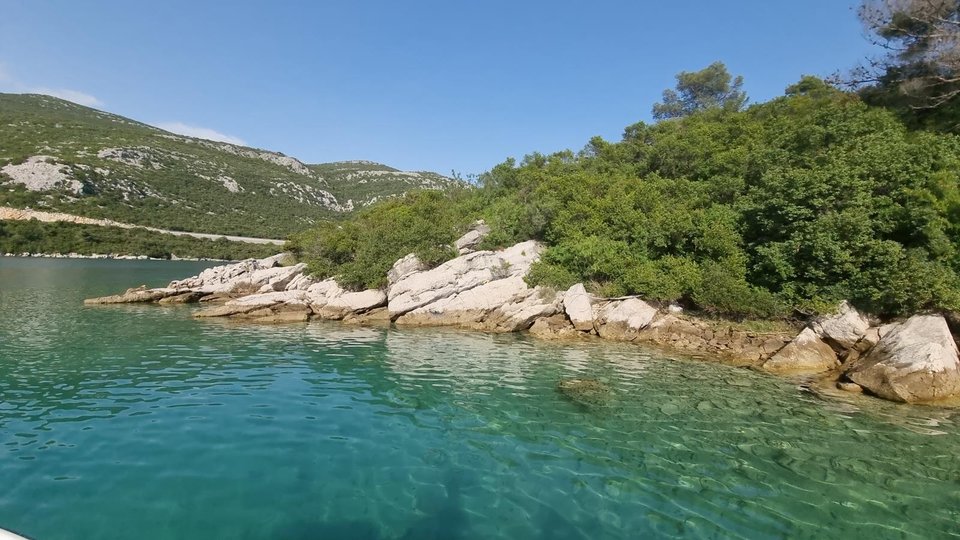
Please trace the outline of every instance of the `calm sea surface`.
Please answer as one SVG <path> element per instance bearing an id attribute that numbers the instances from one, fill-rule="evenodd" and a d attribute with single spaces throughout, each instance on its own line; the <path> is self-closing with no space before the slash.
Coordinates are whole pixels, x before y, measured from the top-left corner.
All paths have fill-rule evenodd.
<path id="1" fill-rule="evenodd" d="M 190 318 L 191 307 L 127 306 L 84 307 L 81 300 L 145 283 L 153 286 L 200 271 L 204 264 L 0 258 L 0 525 L 35 539 L 302 539 L 311 538 L 578 539 L 676 537 L 737 538 L 935 538 L 960 536 L 960 411 L 896 405 L 866 398 L 822 398 L 787 380 L 720 365 L 665 358 L 637 347 L 599 343 L 558 345 L 514 335 L 499 336 L 441 330 L 391 330 L 322 323 L 264 327 Z M 609 401 L 598 405 L 575 404 L 555 391 L 558 380 L 573 378 L 597 378 L 611 387 Z"/>

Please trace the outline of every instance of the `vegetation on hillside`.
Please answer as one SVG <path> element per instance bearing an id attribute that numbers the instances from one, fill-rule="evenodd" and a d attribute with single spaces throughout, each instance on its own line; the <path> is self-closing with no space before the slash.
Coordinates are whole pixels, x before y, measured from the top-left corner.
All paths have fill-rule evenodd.
<path id="1" fill-rule="evenodd" d="M 222 239 L 214 240 L 164 234 L 143 230 L 78 224 L 62 222 L 46 223 L 35 220 L 24 221 L 0 221 L 0 253 L 27 253 L 62 254 L 75 253 L 83 255 L 102 254 L 129 255 L 145 255 L 150 257 L 168 259 L 174 256 L 182 258 L 207 258 L 231 260 L 268 257 L 283 249 L 278 246 L 241 243 Z"/>
<path id="2" fill-rule="evenodd" d="M 561 289 L 581 280 L 604 295 L 637 294 L 653 300 L 680 302 L 692 308 L 733 317 L 772 317 L 815 312 L 846 298 L 876 314 L 893 315 L 934 308 L 960 308 L 960 187 L 960 140 L 953 135 L 911 130 L 893 111 L 867 104 L 856 94 L 842 92 L 815 78 L 805 77 L 779 98 L 738 112 L 737 107 L 694 107 L 693 112 L 651 125 L 640 123 L 626 127 L 622 141 L 614 143 L 595 138 L 580 153 L 531 154 L 518 163 L 510 159 L 482 176 L 480 190 L 424 197 L 418 195 L 369 208 L 346 224 L 326 224 L 297 238 L 296 246 L 318 274 L 340 276 L 345 285 L 356 287 L 382 286 L 384 271 L 403 254 L 416 251 L 435 263 L 454 255 L 445 247 L 475 219 L 484 218 L 494 228 L 487 246 L 500 246 L 531 238 L 544 241 L 549 247 L 527 280 Z"/>
<path id="3" fill-rule="evenodd" d="M 334 219 L 373 200 L 396 196 L 412 189 L 447 187 L 453 181 L 434 173 L 407 173 L 367 161 L 309 166 L 282 154 L 173 134 L 148 125 L 48 96 L 0 94 L 0 168 L 20 165 L 39 156 L 73 182 L 73 186 L 51 186 L 36 192 L 25 189 L 0 170 L 0 205 L 49 210 L 167 229 L 231 235 L 277 238 L 305 229 L 321 219 Z"/>

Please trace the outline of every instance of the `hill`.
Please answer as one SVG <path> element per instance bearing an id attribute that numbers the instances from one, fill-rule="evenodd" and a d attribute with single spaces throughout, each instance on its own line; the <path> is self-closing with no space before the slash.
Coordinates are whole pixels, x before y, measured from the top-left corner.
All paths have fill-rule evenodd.
<path id="1" fill-rule="evenodd" d="M 445 187 L 454 181 L 433 173 L 409 173 L 366 161 L 310 165 L 280 153 L 178 135 L 133 120 L 44 95 L 0 94 L 0 205 L 41 209 L 169 229 L 229 235 L 281 238 L 324 219 L 336 218 L 375 200 L 396 196 L 412 189 Z"/>

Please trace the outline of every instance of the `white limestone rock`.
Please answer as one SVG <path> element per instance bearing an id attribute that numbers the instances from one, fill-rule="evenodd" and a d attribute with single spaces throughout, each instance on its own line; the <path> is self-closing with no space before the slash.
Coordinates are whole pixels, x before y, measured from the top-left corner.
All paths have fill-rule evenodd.
<path id="1" fill-rule="evenodd" d="M 563 302 L 564 310 L 567 316 L 576 329 L 580 331 L 589 331 L 594 329 L 594 317 L 592 299 L 581 282 L 570 287 L 565 293 Z"/>
<path id="2" fill-rule="evenodd" d="M 401 278 L 388 289 L 388 308 L 392 316 L 396 317 L 446 298 L 469 290 L 493 281 L 514 277 L 522 277 L 526 275 L 532 263 L 538 259 L 543 247 L 533 241 L 527 241 L 498 252 L 485 251 L 476 252 L 458 257 L 431 270 L 411 273 Z"/>
<path id="3" fill-rule="evenodd" d="M 838 352 L 842 352 L 851 348 L 865 335 L 870 326 L 869 320 L 862 314 L 845 301 L 840 304 L 837 314 L 819 319 L 812 324 L 812 328 L 818 337 L 831 346 Z"/>
<path id="4" fill-rule="evenodd" d="M 846 377 L 871 393 L 883 398 L 904 402 L 932 401 L 960 396 L 960 359 L 957 346 L 944 318 L 939 315 L 916 315 L 903 322 L 884 326 L 879 329 L 880 341 L 863 356 L 852 363 L 846 372 Z"/>

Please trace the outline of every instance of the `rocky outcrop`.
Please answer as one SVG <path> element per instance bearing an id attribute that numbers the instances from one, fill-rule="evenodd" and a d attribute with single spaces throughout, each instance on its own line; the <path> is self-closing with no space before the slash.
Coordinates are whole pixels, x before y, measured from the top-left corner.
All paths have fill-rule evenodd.
<path id="1" fill-rule="evenodd" d="M 522 276 L 513 276 L 508 278 L 495 280 L 465 291 L 441 299 L 437 301 L 404 314 L 396 320 L 397 325 L 418 326 L 453 326 L 498 332 L 511 332 L 529 328 L 536 319 L 552 315 L 557 312 L 559 308 L 556 296 L 550 299 L 550 294 L 539 288 L 532 289 L 524 281 Z"/>
<path id="2" fill-rule="evenodd" d="M 168 287 L 174 289 L 185 291 L 189 290 L 210 293 L 226 293 L 242 287 L 256 291 L 273 280 L 292 280 L 290 271 L 279 266 L 284 255 L 283 254 L 263 259 L 248 259 L 235 264 L 212 267 L 205 270 L 196 276 L 171 282 Z M 298 270 L 302 272 L 305 267 L 301 265 Z"/>
<path id="3" fill-rule="evenodd" d="M 575 329 L 581 331 L 590 331 L 594 329 L 594 314 L 591 296 L 587 292 L 581 282 L 572 286 L 565 292 L 563 302 L 564 311 Z"/>
<path id="4" fill-rule="evenodd" d="M 960 363 L 957 346 L 944 318 L 938 315 L 917 315 L 903 322 L 887 325 L 878 330 L 880 339 L 864 356 L 851 363 L 846 369 L 845 376 L 872 394 L 895 401 L 909 402 L 933 401 L 960 395 Z"/>
<path id="5" fill-rule="evenodd" d="M 796 338 L 770 357 L 762 366 L 764 370 L 774 373 L 783 374 L 813 374 L 833 370 L 840 366 L 836 353 L 827 343 L 822 340 L 814 329 L 807 327 Z"/>
<path id="6" fill-rule="evenodd" d="M 865 334 L 870 327 L 869 319 L 845 301 L 840 304 L 836 314 L 816 320 L 811 325 L 813 332 L 837 352 L 842 352 L 852 348 Z"/>
<path id="7" fill-rule="evenodd" d="M 410 273 L 399 279 L 388 288 L 388 308 L 394 318 L 436 302 L 497 280 L 526 275 L 532 263 L 539 258 L 542 247 L 536 242 L 528 241 L 498 252 L 488 251 L 480 251 L 461 256 L 446 262 L 431 270 Z"/>
<path id="8" fill-rule="evenodd" d="M 398 325 L 417 326 L 455 326 L 497 332 L 509 332 L 528 329 L 536 319 L 553 315 L 559 310 L 559 296 L 540 288 L 530 288 L 523 279 L 542 247 L 534 242 L 526 242 L 498 252 L 477 252 L 458 257 L 432 270 L 408 274 L 389 288 L 388 308 Z"/>

